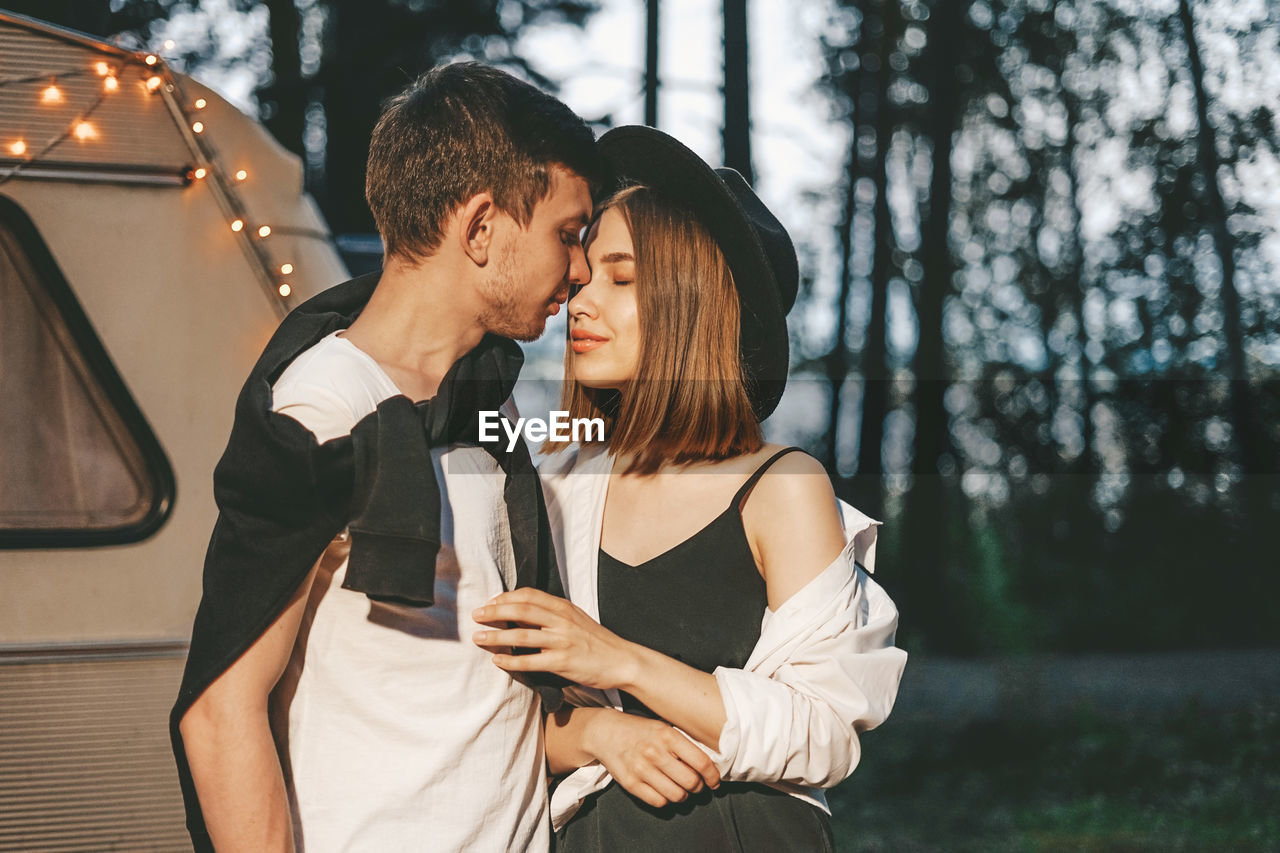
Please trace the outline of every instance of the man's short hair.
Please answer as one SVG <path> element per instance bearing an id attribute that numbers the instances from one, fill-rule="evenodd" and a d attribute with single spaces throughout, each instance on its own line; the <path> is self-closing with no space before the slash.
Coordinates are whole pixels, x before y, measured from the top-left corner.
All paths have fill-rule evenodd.
<path id="1" fill-rule="evenodd" d="M 583 121 L 559 100 L 497 68 L 466 62 L 435 67 L 388 101 L 372 135 L 366 178 L 366 197 L 388 256 L 416 260 L 431 255 L 442 242 L 445 219 L 459 206 L 478 193 L 491 192 L 497 207 L 526 227 L 537 203 L 549 193 L 551 168 L 559 164 L 596 186 L 600 172 L 594 136 Z"/>

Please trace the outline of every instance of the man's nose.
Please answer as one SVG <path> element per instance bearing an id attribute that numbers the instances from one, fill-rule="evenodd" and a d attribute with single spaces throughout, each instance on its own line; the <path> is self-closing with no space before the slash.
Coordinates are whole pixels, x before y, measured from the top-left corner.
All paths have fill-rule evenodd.
<path id="1" fill-rule="evenodd" d="M 571 249 L 567 280 L 570 285 L 584 285 L 590 281 L 590 268 L 587 262 L 584 250 L 581 245 L 575 245 Z"/>

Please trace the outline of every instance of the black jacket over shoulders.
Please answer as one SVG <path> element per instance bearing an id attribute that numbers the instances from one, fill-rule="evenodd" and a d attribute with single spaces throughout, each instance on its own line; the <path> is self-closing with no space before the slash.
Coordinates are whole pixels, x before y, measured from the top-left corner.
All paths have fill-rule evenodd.
<path id="1" fill-rule="evenodd" d="M 417 405 L 401 395 L 386 399 L 345 436 L 322 443 L 295 419 L 271 411 L 273 383 L 293 359 L 331 333 L 350 326 L 370 298 L 380 274 L 370 274 L 326 290 L 296 308 L 282 322 L 252 370 L 238 397 L 231 436 L 214 473 L 214 494 L 219 513 L 205 559 L 202 594 L 178 698 L 170 716 L 170 731 L 187 813 L 187 823 L 196 851 L 212 851 L 194 788 L 178 724 L 199 695 L 255 642 L 280 614 L 335 535 L 350 528 L 352 545 L 345 587 L 364 592 L 372 598 L 428 606 L 432 603 L 436 554 L 439 548 L 440 497 L 430 457 L 431 447 L 475 441 L 479 410 L 497 410 L 509 396 L 524 357 L 511 340 L 488 335 L 449 370 L 435 399 Z M 533 586 L 562 595 L 541 489 L 523 440 L 508 454 L 503 446 L 485 444 L 507 476 L 504 489 L 515 556 L 517 586 Z"/>

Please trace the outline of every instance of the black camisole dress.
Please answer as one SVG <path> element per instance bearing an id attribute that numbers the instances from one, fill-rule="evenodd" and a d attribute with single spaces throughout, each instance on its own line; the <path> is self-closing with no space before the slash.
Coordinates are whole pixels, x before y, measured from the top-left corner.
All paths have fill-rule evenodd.
<path id="1" fill-rule="evenodd" d="M 786 448 L 763 463 L 750 477 L 724 512 L 693 536 L 636 567 L 599 552 L 598 588 L 601 623 L 614 633 L 709 673 L 719 666 L 742 668 L 760 636 L 761 621 L 767 604 L 766 589 L 748 545 L 740 511 L 743 500 L 767 468 L 781 456 L 798 448 Z M 829 819 L 820 808 L 759 783 L 723 782 L 717 791 L 704 790 L 681 803 L 653 809 L 614 782 L 589 798 L 557 835 L 555 853 L 723 853 L 834 850 Z M 621 694 L 625 712 L 656 716 L 630 695 Z"/>

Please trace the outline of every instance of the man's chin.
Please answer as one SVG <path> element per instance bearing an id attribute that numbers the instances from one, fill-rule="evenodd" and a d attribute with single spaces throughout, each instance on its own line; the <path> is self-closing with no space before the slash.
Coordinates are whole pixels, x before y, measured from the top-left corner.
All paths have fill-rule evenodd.
<path id="1" fill-rule="evenodd" d="M 519 342 L 534 342 L 545 333 L 547 317 L 540 320 L 519 326 L 513 324 L 489 329 L 491 333 L 503 336 Z"/>

